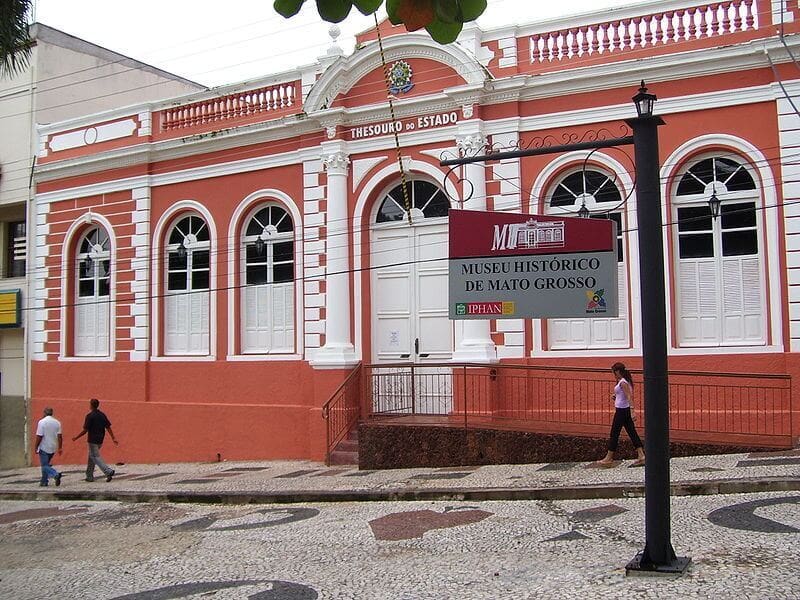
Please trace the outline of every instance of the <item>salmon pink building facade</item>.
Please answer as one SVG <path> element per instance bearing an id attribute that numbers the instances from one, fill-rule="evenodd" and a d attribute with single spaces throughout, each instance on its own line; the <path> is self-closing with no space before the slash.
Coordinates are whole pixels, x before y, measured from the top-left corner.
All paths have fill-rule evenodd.
<path id="1" fill-rule="evenodd" d="M 542 365 L 604 367 L 617 360 L 641 365 L 641 327 L 648 308 L 640 306 L 638 257 L 634 166 L 631 149 L 608 149 L 502 160 L 448 169 L 439 165 L 443 157 L 520 147 L 538 147 L 626 135 L 625 119 L 636 116 L 631 99 L 642 81 L 658 96 L 662 197 L 670 369 L 771 374 L 796 381 L 800 371 L 800 191 L 797 154 L 800 147 L 799 7 L 795 1 L 731 0 L 723 2 L 655 2 L 556 21 L 484 31 L 470 27 L 449 47 L 382 23 L 382 52 L 374 30 L 362 35 L 356 52 L 346 57 L 336 45 L 314 65 L 264 80 L 43 126 L 36 178 L 32 392 L 32 413 L 52 404 L 68 431 L 78 431 L 90 397 L 100 398 L 122 441 L 118 458 L 133 462 L 295 458 L 322 459 L 328 449 L 322 407 L 357 364 L 427 364 Z M 458 321 L 448 319 L 447 246 L 449 209 L 575 216 L 580 212 L 616 221 L 620 313 L 610 318 Z M 799 394 L 790 392 L 781 410 L 780 444 L 790 443 L 800 430 Z M 81 460 L 83 449 L 70 447 L 67 459 Z M 711 214 L 711 196 L 721 202 L 719 216 Z"/>

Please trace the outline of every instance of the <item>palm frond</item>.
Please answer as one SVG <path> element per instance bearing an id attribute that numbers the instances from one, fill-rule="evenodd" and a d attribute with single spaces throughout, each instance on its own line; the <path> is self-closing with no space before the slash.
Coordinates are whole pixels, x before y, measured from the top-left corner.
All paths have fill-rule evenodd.
<path id="1" fill-rule="evenodd" d="M 26 68 L 29 62 L 33 46 L 33 41 L 30 37 L 29 30 L 32 0 L 0 0 L 0 77 L 10 77 L 20 72 Z"/>

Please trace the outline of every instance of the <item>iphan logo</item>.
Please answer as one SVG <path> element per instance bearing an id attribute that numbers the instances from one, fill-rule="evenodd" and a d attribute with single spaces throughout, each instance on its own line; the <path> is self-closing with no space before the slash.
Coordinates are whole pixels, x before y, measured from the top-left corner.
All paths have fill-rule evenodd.
<path id="1" fill-rule="evenodd" d="M 607 306 L 604 296 L 604 289 L 600 289 L 596 290 L 587 290 L 586 293 L 588 299 L 589 299 L 586 310 L 587 313 L 599 313 L 606 312 Z"/>

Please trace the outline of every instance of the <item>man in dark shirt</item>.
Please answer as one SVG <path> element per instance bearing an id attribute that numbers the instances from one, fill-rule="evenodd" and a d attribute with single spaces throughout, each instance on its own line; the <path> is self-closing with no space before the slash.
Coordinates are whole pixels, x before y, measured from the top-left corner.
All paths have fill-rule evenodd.
<path id="1" fill-rule="evenodd" d="M 100 455 L 100 448 L 104 440 L 105 432 L 107 430 L 114 444 L 119 444 L 111 428 L 111 423 L 103 412 L 99 410 L 99 400 L 92 398 L 90 402 L 91 411 L 86 416 L 82 432 L 72 439 L 76 441 L 88 432 L 88 458 L 86 472 L 86 481 L 93 481 L 95 465 L 100 468 L 106 477 L 106 481 L 110 482 L 115 474 L 114 470 L 105 463 Z"/>

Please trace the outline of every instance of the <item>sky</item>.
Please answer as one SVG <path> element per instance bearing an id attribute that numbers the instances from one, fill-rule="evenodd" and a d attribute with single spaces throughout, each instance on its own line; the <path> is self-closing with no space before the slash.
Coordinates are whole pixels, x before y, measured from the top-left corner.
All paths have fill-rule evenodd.
<path id="1" fill-rule="evenodd" d="M 194 0 L 35 0 L 35 20 L 85 40 L 208 86 L 217 86 L 254 79 L 314 62 L 319 57 L 324 55 L 331 42 L 328 32 L 330 25 L 319 18 L 314 0 L 306 0 L 300 14 L 288 20 L 274 12 L 272 0 L 229 0 L 225 2 L 200 2 Z M 541 0 L 489 0 L 488 8 L 477 24 L 485 29 L 546 20 L 567 15 L 641 3 L 641 0 L 564 0 L 552 2 Z M 339 25 L 341 32 L 338 42 L 347 55 L 352 52 L 355 34 L 375 25 L 373 16 L 365 17 L 354 8 L 348 18 Z"/>

